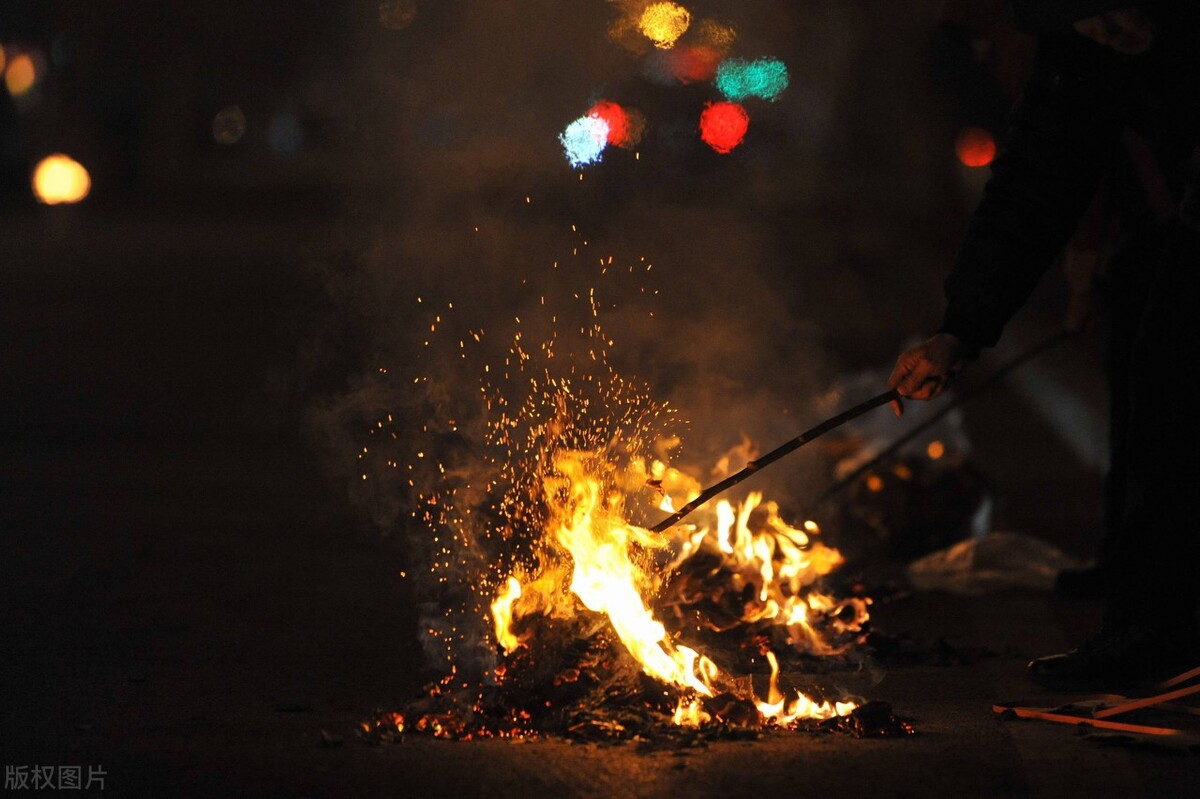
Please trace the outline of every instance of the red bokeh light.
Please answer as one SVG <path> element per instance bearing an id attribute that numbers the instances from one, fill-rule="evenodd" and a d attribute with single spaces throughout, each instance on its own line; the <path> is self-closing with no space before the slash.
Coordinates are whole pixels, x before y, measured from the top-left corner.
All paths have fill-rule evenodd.
<path id="1" fill-rule="evenodd" d="M 673 50 L 670 55 L 670 68 L 674 76 L 680 81 L 684 83 L 708 81 L 712 79 L 722 58 L 722 54 L 716 48 L 704 46 L 698 46 Z"/>
<path id="2" fill-rule="evenodd" d="M 630 119 L 626 110 L 616 103 L 608 100 L 601 100 L 591 107 L 586 116 L 598 117 L 608 124 L 607 143 L 616 146 L 624 146 L 629 142 L 631 133 Z"/>
<path id="3" fill-rule="evenodd" d="M 719 153 L 727 154 L 742 143 L 749 126 L 749 116 L 740 104 L 729 102 L 709 102 L 700 117 L 700 131 L 702 140 Z"/>
<path id="4" fill-rule="evenodd" d="M 988 166 L 994 159 L 997 149 L 994 139 L 988 131 L 978 128 L 965 128 L 957 137 L 955 146 L 957 156 L 961 163 L 969 167 L 976 168 Z"/>

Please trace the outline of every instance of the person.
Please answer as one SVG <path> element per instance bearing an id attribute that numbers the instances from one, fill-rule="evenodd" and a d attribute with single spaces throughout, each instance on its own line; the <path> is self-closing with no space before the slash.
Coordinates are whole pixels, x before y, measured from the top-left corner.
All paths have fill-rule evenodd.
<path id="1" fill-rule="evenodd" d="M 1005 326 L 1067 243 L 1095 195 L 1106 166 L 1131 133 L 1147 147 L 1178 204 L 1178 212 L 1146 224 L 1131 237 L 1141 289 L 1114 297 L 1114 313 L 1129 329 L 1126 352 L 1109 354 L 1121 361 L 1121 401 L 1117 410 L 1121 465 L 1119 514 L 1105 543 L 1104 622 L 1100 631 L 1072 652 L 1039 658 L 1030 664 L 1031 677 L 1045 685 L 1073 689 L 1113 689 L 1151 683 L 1200 664 L 1200 640 L 1196 621 L 1200 528 L 1191 493 L 1200 483 L 1200 436 L 1191 406 L 1200 389 L 1200 7 L 1189 0 L 1163 0 L 1129 8 L 1129 0 L 1012 0 L 1017 25 L 1038 35 L 1036 61 L 1021 98 L 1011 113 L 1007 139 L 945 285 L 947 304 L 940 331 L 899 356 L 888 384 L 901 395 L 894 408 L 902 414 L 904 400 L 929 400 L 941 395 L 966 363 L 997 342 Z"/>

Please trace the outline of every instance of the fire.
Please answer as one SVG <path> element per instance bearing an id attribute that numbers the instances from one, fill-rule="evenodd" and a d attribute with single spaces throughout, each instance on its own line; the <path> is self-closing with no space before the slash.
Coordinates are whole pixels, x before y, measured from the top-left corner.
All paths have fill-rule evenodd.
<path id="1" fill-rule="evenodd" d="M 512 614 L 512 608 L 515 601 L 521 597 L 522 592 L 520 583 L 515 577 L 511 576 L 507 580 L 505 589 L 491 605 L 497 642 L 508 652 L 515 650 L 520 643 L 518 638 L 511 632 Z"/>
<path id="2" fill-rule="evenodd" d="M 645 529 L 628 524 L 623 517 L 623 499 L 617 491 L 606 491 L 594 471 L 607 469 L 598 459 L 578 452 L 562 452 L 555 460 L 553 473 L 545 478 L 546 498 L 551 516 L 552 536 L 574 563 L 570 589 L 590 611 L 606 614 L 621 641 L 649 675 L 663 681 L 710 697 L 713 691 L 709 681 L 715 673 L 713 663 L 690 648 L 673 645 L 662 623 L 655 619 L 642 596 L 655 582 L 654 577 L 636 563 L 635 549 L 659 548 L 664 544 Z"/>
<path id="3" fill-rule="evenodd" d="M 757 700 L 755 705 L 762 717 L 781 725 L 787 725 L 799 719 L 826 719 L 849 714 L 857 706 L 853 702 L 817 702 L 797 691 L 795 698 L 788 700 L 780 690 L 778 685 L 779 663 L 773 652 L 767 652 L 766 656 L 771 667 L 771 673 L 767 700 Z"/>
<path id="4" fill-rule="evenodd" d="M 823 719 L 852 708 L 780 689 L 779 661 L 785 650 L 818 655 L 841 653 L 866 619 L 866 599 L 841 600 L 813 590 L 817 581 L 843 563 L 839 552 L 820 543 L 817 524 L 788 525 L 776 504 L 755 493 L 741 502 L 715 501 L 694 513 L 695 524 L 680 524 L 661 534 L 646 529 L 663 511 L 699 497 L 703 483 L 667 461 L 680 445 L 675 408 L 654 399 L 647 385 L 620 375 L 608 360 L 613 341 L 598 322 L 603 304 L 594 286 L 567 286 L 574 303 L 543 302 L 533 314 L 518 316 L 510 341 L 469 328 L 460 338 L 480 344 L 478 355 L 460 340 L 464 356 L 479 357 L 483 462 L 475 454 L 444 463 L 438 442 L 450 433 L 460 438 L 460 409 L 451 407 L 394 452 L 380 448 L 399 431 L 390 414 L 370 430 L 375 442 L 358 455 L 392 471 L 404 465 L 417 502 L 412 517 L 429 527 L 429 580 L 440 593 L 441 616 L 425 619 L 426 646 L 452 666 L 461 656 L 479 658 L 460 674 L 473 674 L 499 652 L 486 684 L 456 677 L 405 716 L 371 729 L 398 735 L 408 730 L 461 739 L 528 735 L 551 730 L 573 735 L 581 728 L 620 738 L 637 732 L 615 718 L 597 718 L 595 710 L 606 702 L 626 702 L 628 711 L 686 727 L 787 725 L 798 718 Z M 773 692 L 757 710 L 748 677 L 728 670 L 722 660 L 762 659 L 772 647 Z M 563 141 L 593 149 L 585 156 L 599 157 L 612 129 L 595 107 Z M 606 281 L 624 273 L 640 283 L 652 268 L 645 258 L 620 270 L 611 256 L 599 258 Z M 441 330 L 453 305 L 440 300 L 427 316 L 431 336 Z M 725 472 L 755 454 L 747 439 L 719 466 Z M 421 371 L 402 379 L 426 386 L 431 378 Z M 714 602 L 728 600 L 714 614 L 696 602 Z M 740 645 L 722 631 L 742 631 Z M 508 351 L 488 352 L 493 341 Z"/>
<path id="5" fill-rule="evenodd" d="M 667 541 L 626 520 L 622 477 L 602 453 L 559 451 L 542 480 L 548 519 L 547 536 L 556 551 L 569 557 L 570 591 L 587 610 L 606 616 L 623 645 L 649 676 L 685 691 L 673 716 L 676 724 L 698 726 L 711 718 L 701 705 L 702 697 L 711 697 L 730 681 L 710 658 L 673 640 L 646 600 L 660 590 L 664 577 L 648 555 L 667 547 Z M 853 609 L 852 619 L 836 622 L 841 630 L 858 630 L 866 619 L 866 600 L 839 601 L 804 589 L 842 563 L 839 552 L 809 539 L 819 528 L 810 520 L 802 530 L 784 523 L 774 502 L 763 503 L 761 494 L 752 494 L 737 509 L 724 499 L 715 506 L 715 525 L 681 533 L 683 542 L 676 566 L 711 540 L 723 556 L 736 592 L 752 585 L 755 599 L 747 608 L 742 620 L 748 624 L 765 620 L 785 626 L 796 649 L 824 656 L 843 651 L 828 644 L 813 624 L 815 619 Z M 768 699 L 757 704 L 762 717 L 786 726 L 797 719 L 825 719 L 851 711 L 854 703 L 817 702 L 798 692 L 788 701 L 778 690 L 778 662 L 774 653 L 766 652 L 773 671 Z M 512 576 L 491 606 L 497 642 L 509 653 L 520 644 L 512 629 L 514 602 L 523 595 L 521 583 Z M 663 490 L 665 504 L 671 502 L 670 489 L 690 491 L 691 480 L 656 461 L 649 470 Z M 547 608 L 555 603 L 555 578 L 552 567 L 528 587 L 532 606 Z"/>

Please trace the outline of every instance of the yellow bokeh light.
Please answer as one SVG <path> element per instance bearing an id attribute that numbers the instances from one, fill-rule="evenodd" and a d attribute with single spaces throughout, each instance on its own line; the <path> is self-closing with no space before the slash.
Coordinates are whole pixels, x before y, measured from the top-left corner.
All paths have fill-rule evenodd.
<path id="1" fill-rule="evenodd" d="M 68 156 L 61 154 L 56 154 L 47 157 L 40 162 L 34 170 L 32 182 L 34 192 L 39 202 L 46 204 L 66 204 L 79 202 L 87 196 L 91 187 L 91 179 L 86 169 L 79 163 Z"/>
<path id="2" fill-rule="evenodd" d="M 27 93 L 33 86 L 36 80 L 36 72 L 33 60 L 29 55 L 21 54 L 13 57 L 8 63 L 5 72 L 5 83 L 10 94 L 14 97 L 19 97 Z"/>
<path id="3" fill-rule="evenodd" d="M 945 449 L 944 444 L 940 441 L 935 440 L 930 443 L 927 448 L 928 457 L 934 460 L 940 459 L 945 453 Z"/>
<path id="4" fill-rule="evenodd" d="M 659 48 L 669 50 L 690 26 L 691 14 L 687 9 L 675 3 L 669 2 L 660 2 L 652 4 L 645 9 L 640 19 L 639 30 Z"/>

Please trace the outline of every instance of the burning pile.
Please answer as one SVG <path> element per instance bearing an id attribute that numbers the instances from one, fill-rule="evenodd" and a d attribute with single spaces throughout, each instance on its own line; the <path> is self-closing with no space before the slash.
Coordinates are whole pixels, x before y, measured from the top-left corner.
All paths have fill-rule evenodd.
<path id="1" fill-rule="evenodd" d="M 790 525 L 775 504 L 754 493 L 736 505 L 720 499 L 660 535 L 648 529 L 650 518 L 699 496 L 700 483 L 669 464 L 679 447 L 673 409 L 652 399 L 646 386 L 622 377 L 608 360 L 613 341 L 598 324 L 600 304 L 594 289 L 570 292 L 586 321 L 572 320 L 567 308 L 550 302 L 546 327 L 519 318 L 506 353 L 483 366 L 479 395 L 484 398 L 483 457 L 453 419 L 435 419 L 451 404 L 440 394 L 421 430 L 423 443 L 403 470 L 400 457 L 364 447 L 360 462 L 374 456 L 387 473 L 407 475 L 419 508 L 413 515 L 429 529 L 427 559 L 442 619 L 424 618 L 427 645 L 436 642 L 449 670 L 420 700 L 362 725 L 367 737 L 382 741 L 411 731 L 458 740 L 550 734 L 587 738 L 689 741 L 758 734 L 765 729 L 840 729 L 862 735 L 911 732 L 879 704 L 805 693 L 781 686 L 781 666 L 844 657 L 864 638 L 870 600 L 862 596 L 839 599 L 819 589 L 819 580 L 841 566 L 842 555 L 819 541 L 816 522 Z M 400 439 L 390 413 L 371 427 L 375 442 Z M 725 473 L 752 455 L 746 443 L 719 464 Z M 465 360 L 468 340 L 484 339 L 479 329 L 457 342 Z M 411 383 L 433 385 L 437 381 L 418 375 Z M 535 347 L 530 329 L 546 333 Z M 433 487 L 419 489 L 421 470 Z M 581 334 L 571 343 L 563 330 Z M 438 311 L 430 332 L 443 323 Z"/>

